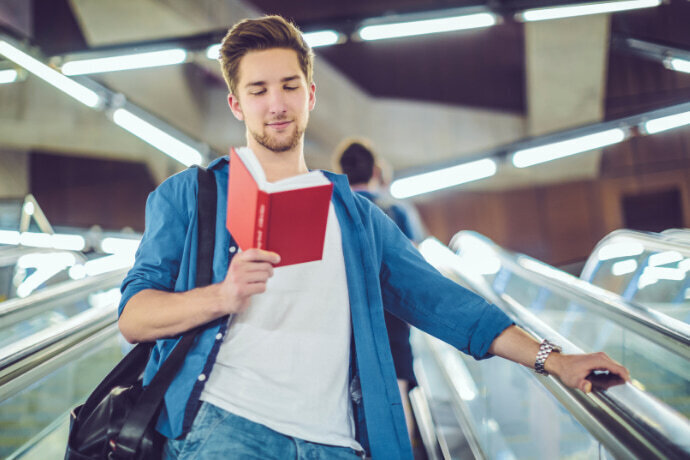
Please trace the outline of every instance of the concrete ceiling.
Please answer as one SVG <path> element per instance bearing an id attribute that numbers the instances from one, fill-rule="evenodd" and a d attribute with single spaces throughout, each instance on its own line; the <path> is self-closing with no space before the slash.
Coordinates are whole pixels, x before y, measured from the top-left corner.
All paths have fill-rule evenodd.
<path id="1" fill-rule="evenodd" d="M 305 150 L 311 168 L 329 168 L 331 155 L 342 139 L 353 136 L 367 137 L 396 170 L 457 160 L 524 138 L 606 119 L 609 50 L 612 22 L 608 14 L 525 25 L 506 23 L 487 33 L 459 33 L 444 37 L 393 41 L 370 46 L 354 43 L 318 50 L 316 67 L 317 103 L 307 133 Z M 397 4 L 395 12 L 445 8 L 473 2 L 388 1 L 384 2 L 353 1 L 344 9 L 336 9 L 328 2 L 307 2 L 188 0 L 35 0 L 17 8 L 16 3 L 0 0 L 0 25 L 29 36 L 47 54 L 187 36 L 221 31 L 242 18 L 277 12 L 293 18 L 305 30 L 327 23 L 347 24 L 353 18 L 384 14 Z M 159 152 L 111 123 L 102 113 L 89 110 L 31 76 L 23 82 L 0 86 L 0 148 L 22 151 L 37 149 L 64 153 L 103 156 L 147 162 L 160 180 L 180 167 Z M 226 92 L 217 64 L 199 55 L 190 63 L 179 66 L 104 74 L 93 78 L 191 136 L 210 145 L 217 152 L 225 152 L 229 146 L 244 144 L 244 127 L 233 118 L 226 104 Z M 499 176 L 467 188 L 500 188 L 597 176 L 600 156 L 595 152 L 520 171 L 502 164 Z M 619 13 L 636 15 L 640 29 L 645 24 L 639 13 Z"/>

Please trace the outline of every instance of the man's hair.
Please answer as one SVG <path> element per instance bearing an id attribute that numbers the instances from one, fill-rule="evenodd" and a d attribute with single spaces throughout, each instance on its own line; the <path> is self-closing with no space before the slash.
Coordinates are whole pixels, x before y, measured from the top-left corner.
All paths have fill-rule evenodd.
<path id="1" fill-rule="evenodd" d="M 368 183 L 373 176 L 376 159 L 372 151 L 362 143 L 358 141 L 352 141 L 344 149 L 339 159 L 340 170 L 348 177 L 350 184 L 359 184 Z"/>
<path id="2" fill-rule="evenodd" d="M 308 84 L 312 84 L 313 74 L 313 52 L 304 39 L 299 29 L 292 23 L 277 15 L 263 16 L 258 19 L 244 19 L 233 26 L 228 32 L 222 41 L 219 56 L 223 75 L 230 92 L 234 95 L 239 78 L 239 68 L 241 59 L 249 52 L 277 48 L 292 49 L 297 53 L 299 64 Z"/>

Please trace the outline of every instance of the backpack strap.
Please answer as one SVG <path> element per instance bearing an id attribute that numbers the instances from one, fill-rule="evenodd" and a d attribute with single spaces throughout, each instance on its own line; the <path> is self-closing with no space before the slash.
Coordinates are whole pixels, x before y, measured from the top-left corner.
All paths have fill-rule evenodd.
<path id="1" fill-rule="evenodd" d="M 197 336 L 204 326 L 200 326 L 185 333 L 168 357 L 163 363 L 149 385 L 144 389 L 122 427 L 116 440 L 109 441 L 115 458 L 133 458 L 148 426 L 152 423 L 159 413 L 166 391 L 182 365 Z M 198 183 L 197 203 L 198 209 L 198 233 L 196 287 L 201 287 L 211 284 L 213 268 L 213 254 L 215 243 L 217 193 L 215 176 L 213 172 L 199 166 L 197 171 Z"/>

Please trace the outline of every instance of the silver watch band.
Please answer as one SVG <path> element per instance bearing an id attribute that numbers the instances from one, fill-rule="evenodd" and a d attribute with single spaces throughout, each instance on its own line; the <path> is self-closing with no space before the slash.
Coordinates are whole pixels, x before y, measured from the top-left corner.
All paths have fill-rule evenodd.
<path id="1" fill-rule="evenodd" d="M 534 368 L 535 372 L 542 375 L 548 376 L 550 374 L 544 369 L 544 364 L 546 360 L 552 352 L 560 352 L 561 348 L 546 339 L 544 339 L 540 345 L 540 347 L 536 357 Z"/>

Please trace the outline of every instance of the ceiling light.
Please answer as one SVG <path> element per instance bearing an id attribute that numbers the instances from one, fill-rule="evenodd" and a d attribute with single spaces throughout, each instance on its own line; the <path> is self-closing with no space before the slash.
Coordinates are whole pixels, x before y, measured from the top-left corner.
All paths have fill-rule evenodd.
<path id="1" fill-rule="evenodd" d="M 632 239 L 625 238 L 620 241 L 613 242 L 601 247 L 597 252 L 597 257 L 600 261 L 604 261 L 616 258 L 628 257 L 640 255 L 644 252 L 644 248 L 642 244 Z"/>
<path id="2" fill-rule="evenodd" d="M 625 131 L 619 128 L 615 128 L 597 133 L 583 136 L 563 141 L 516 151 L 513 155 L 512 162 L 518 168 L 523 168 L 595 149 L 618 143 L 624 140 L 626 136 Z"/>
<path id="3" fill-rule="evenodd" d="M 186 166 L 196 165 L 201 164 L 202 156 L 198 150 L 192 147 L 135 115 L 125 109 L 119 108 L 113 114 L 113 121 L 118 125 Z"/>
<path id="4" fill-rule="evenodd" d="M 220 51 L 221 45 L 219 42 L 218 44 L 214 44 L 209 46 L 206 51 L 206 55 L 208 59 L 217 60 L 218 60 L 220 56 Z"/>
<path id="5" fill-rule="evenodd" d="M 672 70 L 679 71 L 687 73 L 690 73 L 690 61 L 684 59 L 676 58 L 669 58 L 664 61 L 664 65 L 668 68 Z"/>
<path id="6" fill-rule="evenodd" d="M 642 124 L 641 128 L 644 133 L 649 134 L 654 134 L 690 124 L 690 111 L 683 113 L 662 117 L 648 121 Z"/>
<path id="7" fill-rule="evenodd" d="M 541 8 L 529 9 L 517 14 L 515 19 L 527 22 L 532 21 L 539 21 L 606 13 L 611 13 L 628 10 L 646 8 L 659 6 L 663 0 L 623 0 L 619 1 L 596 2 L 566 6 L 558 6 Z"/>
<path id="8" fill-rule="evenodd" d="M 458 16 L 387 24 L 371 25 L 362 27 L 358 32 L 358 36 L 363 40 L 376 40 L 429 34 L 461 30 L 487 27 L 495 25 L 497 22 L 496 16 L 491 13 L 477 13 Z"/>
<path id="9" fill-rule="evenodd" d="M 304 33 L 303 36 L 308 45 L 313 48 L 317 47 L 333 45 L 337 43 L 341 40 L 341 35 L 336 32 L 332 30 L 326 30 L 322 31 L 318 31 L 314 32 Z"/>
<path id="10" fill-rule="evenodd" d="M 480 160 L 421 174 L 396 180 L 391 184 L 390 191 L 394 198 L 405 198 L 481 179 L 492 176 L 496 173 L 497 167 L 496 162 L 490 158 Z"/>
<path id="11" fill-rule="evenodd" d="M 3 84 L 12 83 L 16 81 L 18 77 L 18 74 L 16 70 L 12 69 L 7 69 L 9 70 L 0 70 L 0 84 Z"/>
<path id="12" fill-rule="evenodd" d="M 100 242 L 101 250 L 106 253 L 117 254 L 123 253 L 128 254 L 134 254 L 140 245 L 140 239 L 134 239 L 110 237 L 106 237 Z"/>
<path id="13" fill-rule="evenodd" d="M 682 261 L 684 257 L 679 252 L 675 251 L 666 251 L 657 253 L 650 256 L 648 261 L 648 265 L 653 267 L 665 265 L 677 262 Z"/>
<path id="14" fill-rule="evenodd" d="M 63 64 L 61 70 L 64 75 L 78 75 L 108 72 L 173 65 L 183 63 L 187 57 L 187 52 L 183 49 L 173 49 L 108 57 L 91 59 L 77 60 L 71 61 Z"/>
<path id="15" fill-rule="evenodd" d="M 20 240 L 20 232 L 16 231 L 4 230 L 0 230 L 0 244 L 11 245 L 18 245 Z"/>
<path id="16" fill-rule="evenodd" d="M 86 105 L 90 107 L 94 108 L 100 105 L 102 101 L 98 94 L 82 85 L 56 71 L 3 40 L 0 40 L 0 53 L 4 56 L 38 77 Z"/>
<path id="17" fill-rule="evenodd" d="M 638 268 L 638 264 L 636 260 L 630 259 L 614 263 L 611 268 L 611 273 L 615 276 L 620 276 L 631 273 L 635 272 Z"/>

